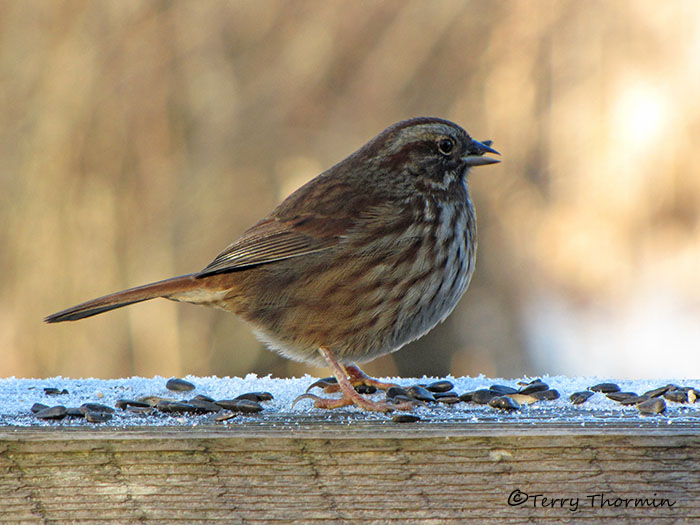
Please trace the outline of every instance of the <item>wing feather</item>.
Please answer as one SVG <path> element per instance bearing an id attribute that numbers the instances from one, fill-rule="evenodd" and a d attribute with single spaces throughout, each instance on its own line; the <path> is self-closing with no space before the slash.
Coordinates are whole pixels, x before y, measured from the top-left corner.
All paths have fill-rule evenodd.
<path id="1" fill-rule="evenodd" d="M 228 247 L 221 253 L 205 268 L 197 275 L 200 277 L 265 264 L 290 258 L 302 256 L 329 249 L 337 245 L 339 237 L 331 232 L 325 235 L 321 235 L 312 228 L 303 228 L 309 220 L 282 221 L 275 218 L 268 218 L 255 225 L 244 233 L 242 237 Z"/>

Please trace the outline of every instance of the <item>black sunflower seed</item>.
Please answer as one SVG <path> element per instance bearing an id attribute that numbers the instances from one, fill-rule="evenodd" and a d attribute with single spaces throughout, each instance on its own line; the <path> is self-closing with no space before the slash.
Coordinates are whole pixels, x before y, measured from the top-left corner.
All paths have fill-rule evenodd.
<path id="1" fill-rule="evenodd" d="M 616 384 L 612 383 L 600 383 L 589 387 L 589 390 L 606 394 L 611 393 L 618 392 L 622 389 Z"/>
<path id="2" fill-rule="evenodd" d="M 250 392 L 241 394 L 235 398 L 236 400 L 245 399 L 257 402 L 266 401 L 273 399 L 273 395 L 268 392 Z"/>
<path id="3" fill-rule="evenodd" d="M 424 387 L 418 385 L 414 385 L 407 389 L 407 394 L 411 397 L 418 400 L 428 402 L 434 402 L 435 398 L 431 392 Z"/>
<path id="4" fill-rule="evenodd" d="M 85 403 L 79 407 L 83 414 L 89 412 L 115 413 L 113 408 L 103 404 L 95 403 Z"/>
<path id="5" fill-rule="evenodd" d="M 63 419 L 66 415 L 67 411 L 65 406 L 59 405 L 51 407 L 40 410 L 34 414 L 36 418 L 43 419 Z"/>
<path id="6" fill-rule="evenodd" d="M 518 410 L 521 405 L 514 400 L 506 396 L 500 396 L 492 399 L 488 402 L 488 405 L 494 408 L 509 411 Z"/>
<path id="7" fill-rule="evenodd" d="M 54 396 L 55 395 L 65 395 L 69 393 L 66 389 L 61 389 L 53 387 L 45 387 L 43 390 L 46 395 Z"/>
<path id="8" fill-rule="evenodd" d="M 661 398 L 657 397 L 655 398 L 651 398 L 638 404 L 637 408 L 641 414 L 656 414 L 664 412 L 666 408 L 666 402 Z"/>
<path id="9" fill-rule="evenodd" d="M 456 396 L 446 396 L 436 397 L 436 401 L 439 403 L 444 404 L 456 404 L 461 402 L 461 401 L 458 396 L 454 395 Z"/>
<path id="10" fill-rule="evenodd" d="M 624 406 L 635 405 L 639 404 L 649 399 L 651 399 L 647 396 L 643 395 L 640 395 L 636 396 L 631 396 L 627 398 L 620 400 L 619 403 Z"/>
<path id="11" fill-rule="evenodd" d="M 488 389 L 479 389 L 472 393 L 471 397 L 471 401 L 478 404 L 487 404 L 493 399 L 500 396 Z"/>
<path id="12" fill-rule="evenodd" d="M 610 392 L 605 396 L 612 400 L 618 402 L 632 398 L 638 397 L 638 394 L 631 392 Z"/>
<path id="13" fill-rule="evenodd" d="M 547 400 L 549 401 L 558 399 L 560 396 L 559 392 L 555 389 L 545 390 L 541 391 L 533 392 L 528 395 L 530 395 L 538 400 Z"/>
<path id="14" fill-rule="evenodd" d="M 584 403 L 586 401 L 595 394 L 593 391 L 582 391 L 578 392 L 572 393 L 569 399 L 572 403 L 576 405 Z"/>
<path id="15" fill-rule="evenodd" d="M 459 398 L 458 394 L 455 391 L 451 390 L 453 391 L 441 392 L 437 392 L 433 393 L 434 398 L 437 400 L 445 398 L 456 397 L 454 398 Z"/>
<path id="16" fill-rule="evenodd" d="M 249 413 L 254 413 L 262 411 L 263 407 L 258 402 L 247 399 L 235 399 L 231 400 L 219 400 L 215 402 L 218 405 L 223 408 L 234 412 Z"/>
<path id="17" fill-rule="evenodd" d="M 196 395 L 193 399 L 204 401 L 206 401 L 212 403 L 214 402 L 214 399 L 210 397 L 205 395 L 199 394 L 200 395 Z"/>
<path id="18" fill-rule="evenodd" d="M 111 413 L 103 412 L 95 412 L 89 411 L 85 413 L 85 418 L 88 422 L 95 423 L 103 423 L 109 421 L 113 417 Z"/>
<path id="19" fill-rule="evenodd" d="M 36 413 L 42 410 L 49 408 L 49 406 L 41 403 L 34 403 L 30 409 L 32 413 Z"/>
<path id="20" fill-rule="evenodd" d="M 414 403 L 422 405 L 425 403 L 407 395 L 403 395 L 399 394 L 389 399 L 392 403 L 397 404 L 407 402 Z"/>
<path id="21" fill-rule="evenodd" d="M 663 394 L 663 396 L 666 400 L 678 403 L 688 403 L 688 392 L 680 389 L 676 390 L 671 390 Z"/>
<path id="22" fill-rule="evenodd" d="M 115 404 L 116 408 L 123 410 L 127 409 L 128 407 L 147 408 L 152 406 L 151 404 L 144 402 L 135 400 L 123 399 L 119 399 Z"/>
<path id="23" fill-rule="evenodd" d="M 195 389 L 195 385 L 192 383 L 180 378 L 172 378 L 166 382 L 166 387 L 168 390 L 181 392 L 186 391 L 191 391 Z"/>
<path id="24" fill-rule="evenodd" d="M 547 384 L 540 381 L 538 381 L 522 387 L 516 392 L 518 393 L 528 395 L 533 394 L 537 392 L 545 391 L 549 389 L 549 387 Z"/>
<path id="25" fill-rule="evenodd" d="M 377 392 L 377 388 L 373 385 L 358 384 L 354 388 L 357 393 L 362 394 L 373 394 Z"/>
<path id="26" fill-rule="evenodd" d="M 396 414 L 392 416 L 392 421 L 399 423 L 408 423 L 420 421 L 420 417 L 412 414 Z"/>
<path id="27" fill-rule="evenodd" d="M 401 387 L 395 386 L 393 386 L 386 390 L 386 397 L 389 398 L 393 398 L 399 395 L 405 396 L 409 396 L 407 390 Z"/>
<path id="28" fill-rule="evenodd" d="M 664 386 L 654 389 L 648 391 L 643 394 L 652 398 L 661 396 L 670 390 L 678 389 L 676 385 L 669 384 Z"/>
<path id="29" fill-rule="evenodd" d="M 156 407 L 159 411 L 167 413 L 193 413 L 197 412 L 197 408 L 190 404 L 174 401 L 165 401 L 165 400 L 157 403 Z"/>
<path id="30" fill-rule="evenodd" d="M 428 390 L 434 393 L 442 393 L 450 391 L 455 386 L 449 381 L 445 380 L 436 381 L 431 383 L 426 386 L 427 390 Z"/>
<path id="31" fill-rule="evenodd" d="M 215 413 L 220 411 L 221 407 L 215 403 L 200 399 L 191 399 L 188 403 L 197 409 L 197 412 L 202 413 Z"/>
<path id="32" fill-rule="evenodd" d="M 490 385 L 489 390 L 500 396 L 518 393 L 519 391 L 518 389 L 505 385 L 494 384 L 496 385 Z"/>
<path id="33" fill-rule="evenodd" d="M 236 417 L 236 414 L 231 411 L 227 410 L 223 410 L 216 414 L 215 421 L 219 422 L 228 420 Z"/>

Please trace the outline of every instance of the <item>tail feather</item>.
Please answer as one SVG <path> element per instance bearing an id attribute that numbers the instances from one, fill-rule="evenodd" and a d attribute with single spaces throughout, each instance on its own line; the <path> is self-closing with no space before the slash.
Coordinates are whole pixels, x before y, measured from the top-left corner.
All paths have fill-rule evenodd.
<path id="1" fill-rule="evenodd" d="M 88 301 L 48 316 L 43 320 L 48 323 L 53 323 L 78 320 L 132 304 L 160 297 L 168 298 L 173 295 L 188 291 L 202 284 L 201 280 L 196 278 L 196 274 L 189 274 L 121 291 Z"/>

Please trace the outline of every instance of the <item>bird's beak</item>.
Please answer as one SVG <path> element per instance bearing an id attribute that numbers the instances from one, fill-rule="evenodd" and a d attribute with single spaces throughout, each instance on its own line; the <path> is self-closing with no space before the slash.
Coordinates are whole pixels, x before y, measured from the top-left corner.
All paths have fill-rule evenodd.
<path id="1" fill-rule="evenodd" d="M 472 139 L 471 143 L 468 150 L 467 155 L 462 158 L 468 166 L 479 166 L 492 164 L 500 162 L 500 160 L 490 157 L 482 156 L 486 153 L 490 153 L 500 155 L 500 153 L 491 147 L 492 141 L 488 140 L 481 142 Z"/>

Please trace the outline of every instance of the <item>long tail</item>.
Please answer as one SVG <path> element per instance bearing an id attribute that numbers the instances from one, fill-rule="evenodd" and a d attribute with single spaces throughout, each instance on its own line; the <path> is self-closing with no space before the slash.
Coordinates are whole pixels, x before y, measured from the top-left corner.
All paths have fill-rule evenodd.
<path id="1" fill-rule="evenodd" d="M 160 297 L 167 298 L 174 298 L 180 294 L 202 287 L 203 280 L 196 277 L 196 274 L 189 274 L 121 291 L 88 301 L 51 315 L 45 318 L 45 322 L 52 323 L 77 320 L 136 303 Z"/>

